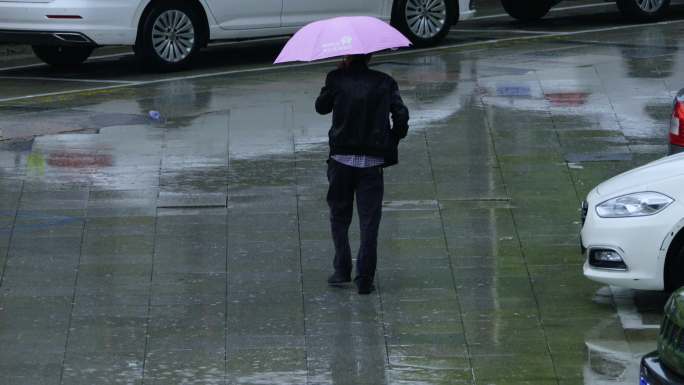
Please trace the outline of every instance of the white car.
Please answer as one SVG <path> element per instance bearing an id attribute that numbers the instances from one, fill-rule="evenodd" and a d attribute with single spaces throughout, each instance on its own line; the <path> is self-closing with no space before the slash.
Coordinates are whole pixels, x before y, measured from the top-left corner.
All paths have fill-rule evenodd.
<path id="1" fill-rule="evenodd" d="M 435 44 L 445 36 L 453 22 L 473 16 L 470 0 L 234 0 L 0 0 L 0 42 L 32 45 L 37 56 L 47 63 L 58 66 L 78 64 L 87 59 L 95 47 L 109 45 L 133 45 L 136 54 L 146 62 L 162 69 L 176 69 L 188 63 L 199 49 L 207 45 L 210 41 L 244 39 L 290 35 L 303 25 L 316 20 L 344 15 L 369 15 L 390 22 L 401 30 L 418 46 Z"/>
<path id="2" fill-rule="evenodd" d="M 651 21 L 663 18 L 666 14 L 672 0 L 605 0 L 608 2 L 615 2 L 618 8 L 622 14 L 631 19 L 641 21 Z M 502 5 L 506 11 L 511 17 L 524 21 L 532 21 L 537 20 L 545 16 L 551 8 L 563 0 L 501 0 Z"/>
<path id="3" fill-rule="evenodd" d="M 583 207 L 583 225 L 581 233 L 582 247 L 585 253 L 584 275 L 590 279 L 606 284 L 644 290 L 672 290 L 684 285 L 684 153 L 663 158 L 617 176 L 600 184 L 589 193 Z"/>

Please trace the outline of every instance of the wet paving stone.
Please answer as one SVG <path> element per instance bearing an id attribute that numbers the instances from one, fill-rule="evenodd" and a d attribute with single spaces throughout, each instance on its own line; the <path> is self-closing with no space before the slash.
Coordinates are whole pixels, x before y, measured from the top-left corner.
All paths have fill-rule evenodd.
<path id="1" fill-rule="evenodd" d="M 142 354 L 139 352 L 119 352 L 115 353 L 98 351 L 90 352 L 78 351 L 80 352 L 67 353 L 66 359 L 64 363 L 63 378 L 72 383 L 76 384 L 99 383 L 104 382 L 118 384 L 142 384 L 143 365 Z"/>
<path id="2" fill-rule="evenodd" d="M 292 385 L 307 381 L 306 362 L 306 350 L 302 347 L 285 347 L 274 346 L 267 348 L 231 349 L 228 353 L 227 376 L 228 383 L 255 385 L 273 381 L 283 384 Z"/>
<path id="3" fill-rule="evenodd" d="M 180 193 L 163 191 L 165 192 L 160 192 L 157 204 L 158 207 L 163 208 L 170 208 L 177 207 L 181 208 L 202 207 L 225 207 L 226 203 L 226 193 Z"/>
<path id="4" fill-rule="evenodd" d="M 0 145 L 0 381 L 3 385 L 142 384 L 481 385 L 636 384 L 640 356 L 654 349 L 665 296 L 604 287 L 584 279 L 578 243 L 579 203 L 598 182 L 664 155 L 671 97 L 678 88 L 684 60 L 678 24 L 666 24 L 461 49 L 407 53 L 376 59 L 375 66 L 396 78 L 412 114 L 411 130 L 400 146 L 400 164 L 387 170 L 375 293 L 358 297 L 353 284 L 333 289 L 326 284 L 334 253 L 329 234 L 326 169 L 328 117 L 316 116 L 312 103 L 331 65 L 291 68 L 286 71 L 220 75 L 110 90 L 106 92 L 0 103 L 13 128 L 60 133 Z M 145 114 L 155 108 L 168 118 L 162 123 L 150 123 Z M 354 250 L 359 244 L 357 217 L 349 229 Z M 98 130 L 69 134 L 61 131 L 87 128 Z M 57 114 L 53 123 L 43 117 L 48 111 Z"/>

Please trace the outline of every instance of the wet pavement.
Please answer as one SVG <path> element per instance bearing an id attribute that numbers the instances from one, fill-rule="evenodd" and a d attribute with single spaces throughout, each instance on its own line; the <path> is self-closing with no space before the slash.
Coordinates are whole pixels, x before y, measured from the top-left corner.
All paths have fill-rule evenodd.
<path id="1" fill-rule="evenodd" d="M 328 230 L 325 166 L 328 118 L 315 115 L 313 101 L 331 64 L 273 69 L 257 69 L 277 48 L 277 43 L 219 51 L 216 58 L 243 57 L 226 72 L 205 62 L 189 73 L 155 76 L 121 68 L 127 59 L 94 61 L 79 73 L 54 75 L 40 66 L 11 70 L 12 77 L 0 81 L 0 107 L 2 136 L 11 139 L 0 143 L 0 385 L 94 384 L 636 384 L 639 358 L 653 349 L 665 295 L 604 287 L 582 278 L 578 238 L 580 201 L 594 185 L 615 174 L 664 155 L 671 97 L 684 85 L 683 23 L 674 19 L 665 24 L 396 54 L 378 58 L 374 66 L 395 76 L 412 113 L 410 134 L 400 147 L 400 164 L 387 170 L 376 293 L 359 297 L 352 288 L 337 289 L 326 286 L 333 252 Z M 90 88 L 103 72 L 117 86 L 34 98 L 35 93 Z M 151 109 L 163 113 L 158 123 L 146 116 Z"/>

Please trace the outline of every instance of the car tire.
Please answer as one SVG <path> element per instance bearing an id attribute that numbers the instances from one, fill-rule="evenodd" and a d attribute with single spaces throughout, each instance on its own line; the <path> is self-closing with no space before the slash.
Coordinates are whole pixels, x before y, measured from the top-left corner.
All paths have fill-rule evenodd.
<path id="1" fill-rule="evenodd" d="M 45 46 L 37 45 L 32 47 L 33 51 L 37 57 L 46 63 L 54 67 L 62 68 L 76 66 L 84 62 L 92 53 L 95 47 L 87 46 Z"/>
<path id="2" fill-rule="evenodd" d="M 617 0 L 617 4 L 618 8 L 623 15 L 631 19 L 639 21 L 651 21 L 660 19 L 664 17 L 670 4 L 670 0 Z"/>
<path id="3" fill-rule="evenodd" d="M 501 0 L 501 3 L 505 11 L 512 17 L 518 20 L 527 22 L 541 19 L 548 13 L 551 7 L 551 2 L 548 0 Z"/>
<path id="4" fill-rule="evenodd" d="M 421 47 L 431 46 L 436 44 L 442 40 L 448 33 L 454 19 L 458 12 L 456 2 L 445 0 L 401 0 L 397 2 L 392 24 L 411 40 L 414 46 Z"/>
<path id="5" fill-rule="evenodd" d="M 181 1 L 167 1 L 156 4 L 147 14 L 141 25 L 134 51 L 141 60 L 144 66 L 157 70 L 166 71 L 172 71 L 186 68 L 194 58 L 201 45 L 201 17 L 200 12 L 194 5 Z"/>
<path id="6" fill-rule="evenodd" d="M 684 285 L 684 244 L 678 236 L 679 241 L 668 251 L 668 254 L 666 259 L 664 276 L 665 286 L 665 290 L 669 292 L 676 290 Z"/>

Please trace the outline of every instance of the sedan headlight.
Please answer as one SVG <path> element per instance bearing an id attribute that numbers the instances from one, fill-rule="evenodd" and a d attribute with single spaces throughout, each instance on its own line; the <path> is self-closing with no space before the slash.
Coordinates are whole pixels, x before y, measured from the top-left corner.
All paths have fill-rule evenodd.
<path id="1" fill-rule="evenodd" d="M 640 192 L 614 198 L 604 202 L 596 206 L 596 211 L 599 216 L 605 218 L 611 218 L 632 217 L 653 215 L 661 211 L 671 204 L 674 200 L 666 195 L 654 192 Z"/>

